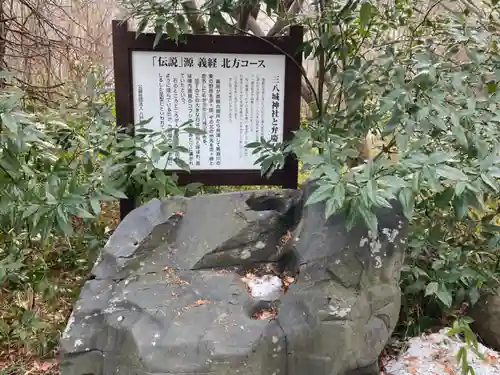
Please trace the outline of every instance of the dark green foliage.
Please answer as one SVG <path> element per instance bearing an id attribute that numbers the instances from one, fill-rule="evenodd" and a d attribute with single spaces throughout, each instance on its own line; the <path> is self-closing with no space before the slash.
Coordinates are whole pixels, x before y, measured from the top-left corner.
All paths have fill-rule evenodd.
<path id="1" fill-rule="evenodd" d="M 311 91 L 307 122 L 291 141 L 272 145 L 264 140 L 247 145 L 258 155 L 263 174 L 269 175 L 282 166 L 286 155 L 294 154 L 320 186 L 308 203 L 326 201 L 326 217 L 341 211 L 347 213 L 349 226 L 362 219 L 373 233 L 379 229 L 373 209 L 388 205 L 393 198 L 400 201 L 411 224 L 409 253 L 402 277 L 404 297 L 400 333 L 414 335 L 426 329 L 449 324 L 448 320 L 464 315 L 463 303 L 474 304 L 484 289 L 495 285 L 499 274 L 497 203 L 500 173 L 500 107 L 497 87 L 500 76 L 500 57 L 498 50 L 500 17 L 498 3 L 483 2 L 477 7 L 454 1 L 453 10 L 440 1 L 428 3 L 399 0 L 390 6 L 368 1 L 312 2 L 312 11 L 295 17 L 288 14 L 287 23 L 301 23 L 310 33 L 303 47 L 304 57 L 314 58 L 319 64 L 315 83 L 305 82 Z M 183 30 L 180 26 L 172 28 L 177 1 L 169 1 L 160 11 L 144 0 L 122 0 L 133 16 L 141 20 L 143 25 L 154 24 L 157 33 L 168 32 L 166 37 L 177 38 Z M 200 11 L 206 14 L 210 29 L 225 30 L 227 21 L 221 20 L 221 12 L 231 13 L 240 6 L 237 1 L 209 2 Z M 264 0 L 263 5 L 270 14 L 276 13 L 278 3 L 273 0 Z"/>
<path id="2" fill-rule="evenodd" d="M 56 109 L 47 108 L 29 113 L 22 105 L 23 92 L 4 88 L 0 93 L 0 288 L 10 293 L 0 300 L 0 343 L 9 345 L 17 342 L 36 345 L 47 322 L 41 322 L 34 306 L 34 295 L 49 299 L 60 296 L 61 288 L 71 288 L 66 295 L 75 295 L 82 280 L 86 278 L 96 252 L 102 245 L 110 229 L 97 220 L 103 204 L 107 203 L 107 208 L 118 199 L 126 197 L 125 193 L 132 191 L 147 199 L 195 191 L 197 186 L 178 188 L 174 174 L 153 168 L 153 161 L 162 157 L 172 158 L 176 162 L 175 155 L 186 151 L 177 142 L 178 136 L 182 131 L 190 132 L 189 123 L 173 131 L 172 141 L 168 140 L 165 134 L 148 131 L 143 124 L 138 124 L 135 138 L 117 132 L 110 95 L 102 91 L 95 76 L 90 74 L 86 92 L 79 92 L 74 102 Z M 30 302 L 11 305 L 6 312 L 1 304 L 11 302 L 17 291 L 25 296 L 28 292 Z M 75 284 L 57 286 L 52 283 L 67 270 L 71 270 L 66 277 Z M 52 335 L 38 350 L 44 352 L 54 345 L 56 337 Z M 151 156 L 145 153 L 147 146 L 154 143 Z"/>

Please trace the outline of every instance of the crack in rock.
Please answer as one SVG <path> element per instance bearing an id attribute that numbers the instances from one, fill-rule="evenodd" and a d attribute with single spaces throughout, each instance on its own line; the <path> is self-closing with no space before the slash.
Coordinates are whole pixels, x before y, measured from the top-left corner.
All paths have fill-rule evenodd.
<path id="1" fill-rule="evenodd" d="M 361 374 L 373 365 L 398 319 L 400 295 L 398 283 L 407 235 L 407 222 L 397 201 L 391 209 L 380 209 L 377 213 L 381 233 L 370 233 L 361 222 L 348 233 L 345 229 L 345 218 L 340 214 L 324 219 L 324 202 L 305 206 L 307 199 L 317 187 L 314 181 L 304 184 L 301 190 L 265 190 L 236 192 L 187 198 L 173 197 L 163 201 L 154 200 L 128 214 L 108 241 L 81 293 L 61 341 L 61 375 L 237 374 L 242 375 L 330 375 Z M 256 292 L 259 277 L 279 289 L 279 293 Z M 272 308 L 274 313 L 255 320 L 256 312 Z M 375 243 L 372 247 L 364 238 Z"/>

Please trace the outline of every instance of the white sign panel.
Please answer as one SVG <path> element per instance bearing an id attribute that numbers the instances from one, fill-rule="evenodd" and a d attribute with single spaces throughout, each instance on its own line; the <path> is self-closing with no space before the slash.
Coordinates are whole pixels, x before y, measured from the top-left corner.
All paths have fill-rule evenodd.
<path id="1" fill-rule="evenodd" d="M 145 127 L 158 131 L 178 126 L 192 120 L 190 127 L 196 127 L 205 131 L 204 135 L 181 134 L 180 145 L 189 149 L 189 153 L 181 153 L 177 155 L 188 164 L 192 170 L 259 170 L 259 166 L 253 164 L 259 155 L 252 155 L 252 150 L 245 147 L 248 143 L 258 141 L 263 137 L 270 142 L 281 142 L 283 137 L 284 88 L 285 76 L 285 55 L 213 54 L 143 51 L 132 51 L 132 74 L 134 93 L 134 115 L 136 124 L 152 117 L 152 121 Z M 181 169 L 165 157 L 155 164 L 157 168 L 173 170 Z"/>

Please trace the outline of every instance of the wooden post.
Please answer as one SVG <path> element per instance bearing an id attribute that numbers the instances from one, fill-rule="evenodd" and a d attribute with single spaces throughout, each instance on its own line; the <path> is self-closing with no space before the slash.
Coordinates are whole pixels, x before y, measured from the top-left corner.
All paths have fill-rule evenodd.
<path id="1" fill-rule="evenodd" d="M 185 35 L 179 43 L 165 38 L 153 49 L 155 34 L 141 34 L 136 38 L 135 32 L 128 30 L 127 22 L 113 21 L 113 51 L 116 107 L 117 125 L 125 127 L 124 131 L 134 137 L 134 86 L 132 74 L 132 54 L 137 51 L 181 53 L 232 54 L 236 57 L 244 59 L 244 55 L 285 55 L 283 113 L 283 140 L 290 140 L 293 136 L 293 132 L 300 128 L 301 73 L 302 54 L 300 50 L 303 40 L 303 28 L 299 26 L 290 27 L 290 35 L 285 36 L 260 38 L 243 35 Z M 276 170 L 269 179 L 264 178 L 258 169 L 231 170 L 227 169 L 197 169 L 192 166 L 192 172 L 174 171 L 179 176 L 179 185 L 197 182 L 213 186 L 230 185 L 234 186 L 263 185 L 272 185 L 296 189 L 298 177 L 298 162 L 294 157 L 288 157 L 282 170 Z M 136 206 L 136 198 L 133 191 L 127 191 L 127 198 L 120 201 L 120 215 L 122 220 Z"/>

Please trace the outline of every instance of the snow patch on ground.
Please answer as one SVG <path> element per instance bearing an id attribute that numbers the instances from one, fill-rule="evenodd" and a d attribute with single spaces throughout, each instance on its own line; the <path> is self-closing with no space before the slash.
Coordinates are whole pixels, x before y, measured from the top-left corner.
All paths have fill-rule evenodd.
<path id="1" fill-rule="evenodd" d="M 283 289 L 283 281 L 278 277 L 274 275 L 266 275 L 259 277 L 252 275 L 247 274 L 242 280 L 248 287 L 251 295 L 255 298 L 261 300 L 270 301 L 274 301 L 280 298 Z"/>
<path id="2" fill-rule="evenodd" d="M 385 366 L 385 373 L 388 375 L 461 375 L 461 366 L 457 363 L 456 356 L 459 349 L 465 344 L 457 336 L 449 337 L 446 333 L 450 330 L 446 328 L 441 330 L 437 333 L 413 338 L 408 341 L 408 350 L 402 354 L 397 358 L 389 359 Z M 500 354 L 480 344 L 479 345 L 479 352 L 483 355 L 484 359 L 479 358 L 472 350 L 468 349 L 467 354 L 468 362 L 474 370 L 476 375 L 500 375 Z"/>

